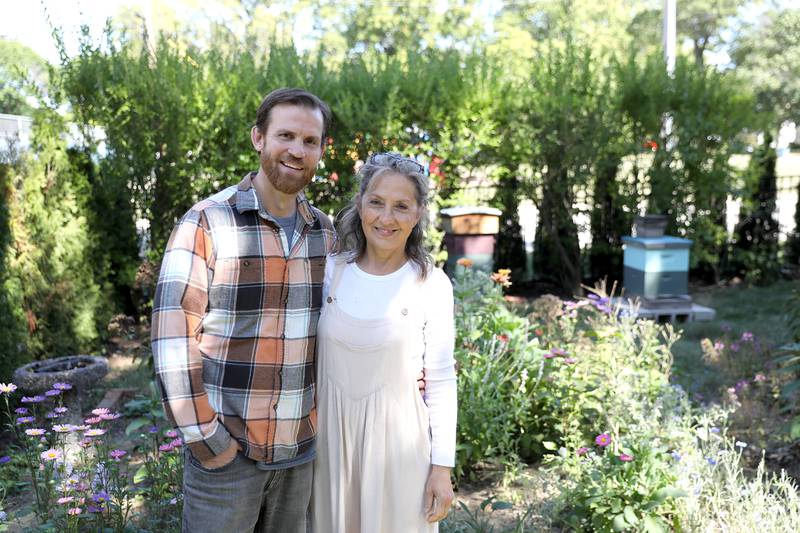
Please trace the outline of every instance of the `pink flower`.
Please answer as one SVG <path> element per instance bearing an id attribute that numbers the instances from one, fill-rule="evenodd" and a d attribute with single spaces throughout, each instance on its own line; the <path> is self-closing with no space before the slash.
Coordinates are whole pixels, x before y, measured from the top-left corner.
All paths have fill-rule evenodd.
<path id="1" fill-rule="evenodd" d="M 173 448 L 171 444 L 167 443 L 169 444 L 164 444 L 159 446 L 159 451 L 164 452 L 168 452 L 172 451 Z"/>
<path id="2" fill-rule="evenodd" d="M 85 423 L 88 424 L 96 424 L 101 422 L 102 420 L 103 419 L 98 416 L 97 417 L 93 417 L 85 419 Z"/>
<path id="3" fill-rule="evenodd" d="M 97 408 L 93 410 L 92 409 L 92 414 L 97 415 L 95 416 L 100 416 L 104 414 L 109 414 L 110 410 L 106 408 Z"/>
<path id="4" fill-rule="evenodd" d="M 61 458 L 61 451 L 54 449 L 48 449 L 40 454 L 41 458 L 46 461 L 51 461 L 56 460 Z"/>
<path id="5" fill-rule="evenodd" d="M 553 355 L 558 356 L 563 356 L 567 355 L 567 351 L 563 349 L 559 348 L 553 348 L 551 351 Z"/>
<path id="6" fill-rule="evenodd" d="M 123 450 L 117 449 L 115 449 L 109 453 L 110 457 L 112 457 L 115 461 L 119 461 L 121 458 L 127 454 L 127 452 Z"/>
<path id="7" fill-rule="evenodd" d="M 71 502 L 75 499 L 71 496 L 67 496 L 59 498 L 58 498 L 57 502 L 59 505 L 63 505 Z"/>
<path id="8" fill-rule="evenodd" d="M 716 341 L 713 346 L 715 350 L 720 351 L 724 350 L 725 346 L 725 344 L 724 343 L 720 341 Z"/>
<path id="9" fill-rule="evenodd" d="M 741 339 L 742 341 L 746 342 L 750 342 L 754 340 L 754 336 L 752 332 L 747 331 L 742 334 Z"/>
<path id="10" fill-rule="evenodd" d="M 79 507 L 75 507 L 77 508 L 70 508 L 67 512 L 70 516 L 74 516 L 78 515 L 82 513 L 82 509 Z"/>
<path id="11" fill-rule="evenodd" d="M 546 353 L 542 356 L 546 359 L 551 359 L 555 357 L 555 354 L 548 352 L 549 353 Z"/>
<path id="12" fill-rule="evenodd" d="M 567 358 L 565 358 L 564 361 L 567 364 L 572 364 L 576 363 L 576 359 L 569 357 Z"/>
<path id="13" fill-rule="evenodd" d="M 100 436 L 104 434 L 105 434 L 106 430 L 102 429 L 90 429 L 84 433 L 85 438 L 86 437 L 93 437 Z"/>
<path id="14" fill-rule="evenodd" d="M 763 382 L 767 380 L 766 376 L 763 374 L 759 373 L 755 375 L 753 381 L 758 382 Z"/>
<path id="15" fill-rule="evenodd" d="M 605 447 L 609 445 L 611 442 L 611 436 L 605 433 L 601 433 L 603 434 L 598 435 L 595 439 L 596 444 L 601 447 Z"/>
<path id="16" fill-rule="evenodd" d="M 178 437 L 178 432 L 174 430 L 168 430 L 165 432 L 165 436 L 169 438 L 173 439 Z"/>
<path id="17" fill-rule="evenodd" d="M 623 453 L 618 456 L 620 460 L 624 462 L 628 462 L 633 461 L 633 456 L 626 454 Z"/>
<path id="18" fill-rule="evenodd" d="M 108 413 L 104 414 L 100 414 L 99 417 L 103 420 L 110 421 L 108 420 L 113 420 L 117 419 L 121 417 L 121 413 Z"/>
<path id="19" fill-rule="evenodd" d="M 174 448 L 178 448 L 182 446 L 184 444 L 183 443 L 182 439 L 178 438 L 177 438 L 168 443 Z"/>
<path id="20" fill-rule="evenodd" d="M 577 449 L 576 454 L 580 456 L 584 455 L 589 452 L 589 448 L 585 447 L 581 447 Z"/>
<path id="21" fill-rule="evenodd" d="M 36 436 L 36 437 L 40 436 L 45 435 L 46 431 L 43 429 L 35 428 L 33 429 L 27 429 L 25 430 L 25 434 L 29 436 Z"/>

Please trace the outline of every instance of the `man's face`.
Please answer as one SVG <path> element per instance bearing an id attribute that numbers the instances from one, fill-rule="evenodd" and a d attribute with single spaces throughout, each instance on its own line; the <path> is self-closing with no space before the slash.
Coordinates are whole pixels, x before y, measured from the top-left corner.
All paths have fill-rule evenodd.
<path id="1" fill-rule="evenodd" d="M 261 168 L 272 186 L 280 192 L 291 195 L 298 193 L 312 180 L 318 163 L 322 156 L 324 149 L 322 134 L 324 125 L 322 113 L 317 109 L 290 104 L 280 104 L 271 109 L 267 129 L 263 135 L 255 126 L 252 131 L 252 141 L 256 150 L 260 151 L 260 162 Z"/>

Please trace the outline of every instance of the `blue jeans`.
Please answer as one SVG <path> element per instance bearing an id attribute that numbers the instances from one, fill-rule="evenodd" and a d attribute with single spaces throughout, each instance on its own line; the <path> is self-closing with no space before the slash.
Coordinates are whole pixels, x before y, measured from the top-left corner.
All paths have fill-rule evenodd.
<path id="1" fill-rule="evenodd" d="M 210 470 L 205 468 L 185 448 L 184 457 L 184 484 L 183 533 L 253 532 L 262 533 L 306 533 L 308 512 L 313 480 L 313 461 L 297 466 L 279 470 L 265 471 L 257 468 L 256 462 L 239 453 L 232 462 L 218 469 Z"/>

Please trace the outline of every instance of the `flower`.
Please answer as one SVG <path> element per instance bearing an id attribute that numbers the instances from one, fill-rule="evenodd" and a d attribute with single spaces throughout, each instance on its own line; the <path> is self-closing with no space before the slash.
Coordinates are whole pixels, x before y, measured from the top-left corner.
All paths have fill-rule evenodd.
<path id="1" fill-rule="evenodd" d="M 17 390 L 17 386 L 15 384 L 11 383 L 0 383 L 0 393 L 10 394 Z"/>
<path id="2" fill-rule="evenodd" d="M 110 410 L 106 408 L 97 408 L 92 410 L 92 414 L 99 416 L 105 414 L 109 414 Z"/>
<path id="3" fill-rule="evenodd" d="M 153 433 L 157 433 L 159 430 L 158 426 L 151 426 L 148 430 L 148 432 L 152 434 Z"/>
<path id="4" fill-rule="evenodd" d="M 724 350 L 725 346 L 725 344 L 724 343 L 720 341 L 716 341 L 713 346 L 715 350 L 720 351 Z"/>
<path id="5" fill-rule="evenodd" d="M 647 140 L 643 143 L 643 147 L 652 151 L 657 151 L 658 149 L 658 143 L 654 140 Z"/>
<path id="6" fill-rule="evenodd" d="M 58 382 L 53 384 L 53 389 L 55 389 L 65 391 L 70 390 L 73 388 L 71 384 L 67 383 L 64 383 Z"/>
<path id="7" fill-rule="evenodd" d="M 617 457 L 621 460 L 619 461 L 628 462 L 633 461 L 633 456 L 626 454 L 622 453 L 624 454 L 621 454 Z"/>
<path id="8" fill-rule="evenodd" d="M 97 513 L 102 512 L 105 510 L 104 509 L 101 504 L 100 506 L 97 506 L 90 504 L 87 507 L 87 512 L 92 513 Z"/>
<path id="9" fill-rule="evenodd" d="M 741 335 L 741 340 L 745 342 L 750 342 L 754 340 L 754 336 L 752 332 L 746 331 Z"/>
<path id="10" fill-rule="evenodd" d="M 731 351 L 736 352 L 737 352 L 740 350 L 740 346 L 738 343 L 734 342 L 732 343 L 731 343 L 729 347 Z"/>
<path id="11" fill-rule="evenodd" d="M 91 446 L 93 442 L 91 438 L 85 438 L 80 441 L 79 440 L 79 445 L 84 448 Z"/>
<path id="12" fill-rule="evenodd" d="M 72 516 L 76 516 L 82 513 L 82 509 L 79 507 L 74 507 L 76 508 L 71 508 L 67 511 L 68 515 Z"/>
<path id="13" fill-rule="evenodd" d="M 753 379 L 754 382 L 762 382 L 767 380 L 766 376 L 764 374 L 760 373 L 759 373 L 755 375 Z"/>
<path id="14" fill-rule="evenodd" d="M 45 435 L 46 431 L 43 429 L 35 428 L 31 428 L 33 429 L 26 429 L 25 431 L 26 435 L 31 436 L 40 436 Z"/>
<path id="15" fill-rule="evenodd" d="M 720 432 L 720 429 L 717 427 L 712 427 L 708 430 L 712 433 L 716 433 L 715 434 Z"/>
<path id="16" fill-rule="evenodd" d="M 542 356 L 546 359 L 551 359 L 555 357 L 555 354 L 551 353 L 553 352 L 549 352 L 547 353 L 546 353 Z"/>
<path id="17" fill-rule="evenodd" d="M 572 364 L 576 363 L 576 359 L 569 357 L 567 358 L 565 358 L 564 361 L 567 364 Z"/>
<path id="18" fill-rule="evenodd" d="M 544 332 L 541 328 L 537 328 L 535 329 L 534 330 L 534 335 L 538 336 L 542 336 Z"/>
<path id="19" fill-rule="evenodd" d="M 511 283 L 510 279 L 511 269 L 500 269 L 496 272 L 490 275 L 492 281 L 504 287 L 510 287 L 512 283 Z"/>
<path id="20" fill-rule="evenodd" d="M 2 522 L 6 521 L 7 517 L 7 513 L 4 511 L 0 511 L 0 522 Z"/>
<path id="21" fill-rule="evenodd" d="M 75 498 L 71 496 L 66 496 L 64 497 L 58 498 L 57 502 L 59 505 L 63 505 L 72 502 Z"/>
<path id="22" fill-rule="evenodd" d="M 74 430 L 74 426 L 73 426 L 69 424 L 57 424 L 53 426 L 52 425 L 52 430 L 56 432 L 57 433 L 66 433 L 70 432 Z"/>
<path id="23" fill-rule="evenodd" d="M 67 412 L 69 408 L 65 407 L 55 407 L 53 411 L 58 414 L 62 414 Z"/>
<path id="24" fill-rule="evenodd" d="M 115 461 L 119 461 L 121 458 L 127 454 L 127 452 L 123 450 L 117 449 L 115 449 L 109 453 L 109 456 L 112 457 Z"/>
<path id="25" fill-rule="evenodd" d="M 742 441 L 736 441 L 735 444 L 735 446 L 742 449 L 747 447 L 747 443 Z"/>
<path id="26" fill-rule="evenodd" d="M 576 454 L 579 456 L 585 455 L 589 450 L 589 448 L 585 447 L 581 447 L 577 449 Z"/>
<path id="27" fill-rule="evenodd" d="M 167 443 L 159 446 L 159 451 L 163 452 L 167 452 L 172 451 L 173 447 L 172 448 L 171 444 Z"/>
<path id="28" fill-rule="evenodd" d="M 178 432 L 175 430 L 168 430 L 165 432 L 165 436 L 169 438 L 173 439 L 178 437 Z"/>
<path id="29" fill-rule="evenodd" d="M 168 443 L 174 448 L 178 448 L 182 446 L 184 444 L 183 443 L 182 439 L 178 438 L 177 438 Z"/>
<path id="30" fill-rule="evenodd" d="M 56 460 L 61 458 L 61 451 L 51 448 L 41 453 L 40 456 L 43 460 L 48 461 Z"/>
<path id="31" fill-rule="evenodd" d="M 564 356 L 568 354 L 568 352 L 563 349 L 559 348 L 553 348 L 551 351 L 554 356 Z"/>
<path id="32" fill-rule="evenodd" d="M 509 340 L 509 339 L 508 335 L 504 334 L 499 334 L 496 336 L 497 340 L 498 340 L 503 343 L 507 343 Z"/>
<path id="33" fill-rule="evenodd" d="M 35 395 L 37 396 L 29 397 L 23 396 L 20 401 L 23 403 L 39 403 L 44 401 L 46 397 L 39 395 Z"/>
<path id="34" fill-rule="evenodd" d="M 47 391 L 43 394 L 48 397 L 52 397 L 60 395 L 62 391 L 57 389 L 52 389 Z"/>
<path id="35" fill-rule="evenodd" d="M 92 500 L 93 502 L 101 504 L 107 502 L 110 498 L 109 494 L 106 492 L 101 490 L 101 491 L 92 496 Z"/>
<path id="36" fill-rule="evenodd" d="M 607 446 L 611 443 L 611 436 L 605 433 L 602 433 L 595 438 L 595 442 L 598 446 L 602 447 L 606 447 Z"/>
<path id="37" fill-rule="evenodd" d="M 28 414 L 29 410 L 27 408 L 23 407 L 19 407 L 14 410 L 14 411 L 16 414 L 23 415 Z"/>
<path id="38" fill-rule="evenodd" d="M 713 466 L 717 465 L 717 461 L 714 459 L 710 457 L 706 457 L 706 459 L 709 465 Z"/>
<path id="39" fill-rule="evenodd" d="M 86 437 L 94 437 L 103 435 L 106 431 L 107 430 L 103 429 L 93 428 L 95 429 L 90 429 L 85 432 L 84 435 Z"/>
<path id="40" fill-rule="evenodd" d="M 4 457 L 0 457 L 0 465 L 5 464 L 11 461 L 11 457 L 9 456 L 2 456 Z"/>
<path id="41" fill-rule="evenodd" d="M 679 461 L 681 460 L 681 455 L 676 451 L 672 451 L 670 455 L 674 460 Z"/>
<path id="42" fill-rule="evenodd" d="M 59 418 L 60 416 L 60 415 L 54 412 L 49 412 L 44 415 L 46 417 L 44 418 L 50 419 Z"/>
<path id="43" fill-rule="evenodd" d="M 117 419 L 121 417 L 121 413 L 110 413 L 106 414 L 103 414 L 99 415 L 102 420 L 107 420 L 105 421 L 113 420 Z"/>
<path id="44" fill-rule="evenodd" d="M 35 417 L 30 416 L 26 416 L 24 417 L 20 417 L 16 419 L 17 424 L 23 424 L 30 423 L 34 421 L 35 421 Z"/>
<path id="45" fill-rule="evenodd" d="M 458 266 L 459 265 L 465 268 L 469 268 L 473 266 L 474 262 L 470 259 L 465 257 L 461 257 L 463 258 L 459 258 L 456 262 Z"/>
<path id="46" fill-rule="evenodd" d="M 85 419 L 84 422 L 87 424 L 96 424 L 102 422 L 102 417 L 101 419 L 98 415 L 97 417 L 93 417 Z"/>

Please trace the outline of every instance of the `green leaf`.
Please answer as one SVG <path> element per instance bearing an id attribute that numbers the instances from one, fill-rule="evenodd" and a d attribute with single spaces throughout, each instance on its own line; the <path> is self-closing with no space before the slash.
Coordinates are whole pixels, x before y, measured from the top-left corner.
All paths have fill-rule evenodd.
<path id="1" fill-rule="evenodd" d="M 663 526 L 660 521 L 646 514 L 643 519 L 644 530 L 648 533 L 666 533 L 666 530 Z"/>
<path id="2" fill-rule="evenodd" d="M 625 520 L 624 514 L 620 513 L 613 518 L 612 525 L 614 531 L 623 531 L 631 526 Z"/>
<path id="3" fill-rule="evenodd" d="M 148 475 L 147 469 L 146 465 L 142 465 L 135 473 L 133 477 L 133 484 L 137 484 L 147 479 Z"/>
<path id="4" fill-rule="evenodd" d="M 638 523 L 638 519 L 632 507 L 628 505 L 629 506 L 625 506 L 623 513 L 627 522 L 632 525 L 636 525 Z"/>
<path id="5" fill-rule="evenodd" d="M 541 443 L 543 447 L 548 450 L 556 450 L 557 448 L 557 444 L 551 441 L 545 441 Z"/>
<path id="6" fill-rule="evenodd" d="M 513 506 L 511 503 L 503 501 L 494 501 L 491 506 L 493 510 L 505 510 L 513 508 Z"/>
<path id="7" fill-rule="evenodd" d="M 135 419 L 128 424 L 125 431 L 126 435 L 130 435 L 139 429 L 146 425 L 150 424 L 150 420 L 147 418 L 141 417 Z"/>

